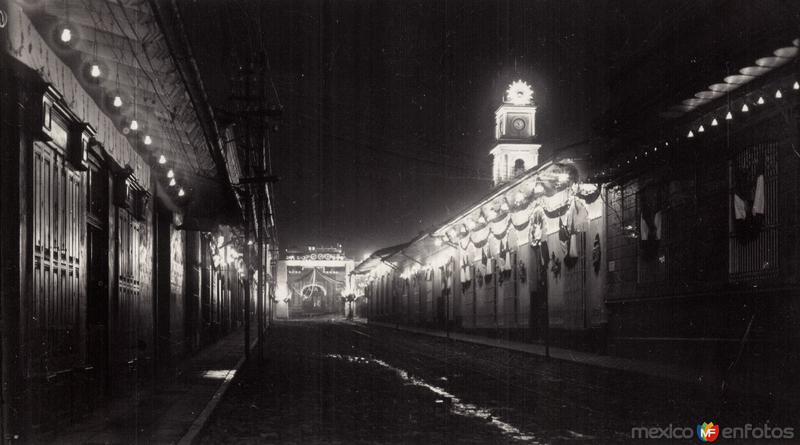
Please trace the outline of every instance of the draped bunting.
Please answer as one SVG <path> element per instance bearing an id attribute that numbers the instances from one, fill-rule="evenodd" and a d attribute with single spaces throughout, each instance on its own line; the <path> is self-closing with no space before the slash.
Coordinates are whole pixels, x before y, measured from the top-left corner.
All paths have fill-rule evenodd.
<path id="1" fill-rule="evenodd" d="M 500 239 L 504 237 L 507 231 L 509 226 L 510 216 L 506 214 L 506 216 L 497 221 L 490 223 L 491 231 L 496 238 Z"/>
<path id="2" fill-rule="evenodd" d="M 553 219 L 559 218 L 564 215 L 565 215 L 567 211 L 570 207 L 570 203 L 567 202 L 557 208 L 552 210 L 542 207 L 543 212 L 548 218 Z"/>
<path id="3" fill-rule="evenodd" d="M 507 238 L 510 226 L 520 231 L 529 229 L 529 241 L 536 243 L 544 239 L 546 232 L 546 219 L 556 220 L 565 217 L 567 226 L 570 231 L 581 232 L 587 230 L 589 216 L 587 206 L 593 203 L 600 197 L 602 188 L 598 185 L 594 190 L 588 193 L 583 192 L 579 189 L 574 194 L 564 190 L 550 197 L 542 196 L 537 199 L 522 201 L 503 216 L 487 222 L 484 226 L 476 228 L 463 236 L 457 236 L 457 244 L 461 249 L 466 251 L 470 244 L 480 248 L 486 245 L 490 234 L 501 240 Z"/>
<path id="4" fill-rule="evenodd" d="M 532 212 L 527 209 L 520 211 L 511 213 L 510 221 L 513 226 L 518 230 L 524 230 L 528 225 Z"/>
<path id="5" fill-rule="evenodd" d="M 478 230 L 473 231 L 470 235 L 470 241 L 477 247 L 483 246 L 486 242 L 488 238 L 490 232 L 490 228 L 488 225 L 483 228 Z"/>
<path id="6" fill-rule="evenodd" d="M 600 194 L 602 189 L 600 186 L 596 186 L 595 191 L 588 193 L 582 193 L 579 191 L 575 196 L 583 200 L 587 204 L 591 204 L 596 201 Z"/>
<path id="7" fill-rule="evenodd" d="M 733 210 L 734 219 L 733 223 L 735 236 L 743 244 L 757 239 L 764 226 L 765 210 L 764 158 L 757 160 L 754 172 L 747 172 L 738 168 L 734 170 Z"/>

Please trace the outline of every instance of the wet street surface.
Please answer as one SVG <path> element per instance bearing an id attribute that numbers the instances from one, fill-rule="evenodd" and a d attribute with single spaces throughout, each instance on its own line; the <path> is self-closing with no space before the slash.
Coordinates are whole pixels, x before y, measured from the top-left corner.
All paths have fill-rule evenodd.
<path id="1" fill-rule="evenodd" d="M 265 345 L 265 360 L 260 365 L 256 355 L 241 369 L 202 434 L 199 443 L 343 443 L 632 443 L 631 428 L 676 426 L 695 428 L 698 423 L 711 421 L 721 425 L 765 424 L 797 427 L 798 406 L 765 397 L 732 395 L 722 399 L 717 388 L 680 383 L 494 348 L 341 321 L 321 320 L 280 323 L 274 326 Z"/>

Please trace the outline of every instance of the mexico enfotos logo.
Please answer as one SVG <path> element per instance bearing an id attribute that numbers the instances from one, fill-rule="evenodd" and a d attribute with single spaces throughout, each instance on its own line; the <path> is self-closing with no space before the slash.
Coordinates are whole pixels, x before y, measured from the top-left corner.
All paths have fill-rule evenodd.
<path id="1" fill-rule="evenodd" d="M 669 440 L 682 439 L 691 439 L 696 437 L 699 441 L 709 443 L 714 442 L 718 439 L 753 440 L 775 439 L 790 440 L 795 438 L 794 427 L 778 427 L 767 424 L 755 425 L 748 423 L 742 426 L 723 427 L 713 422 L 702 422 L 694 428 L 674 425 L 662 426 L 649 426 L 632 427 L 631 432 L 631 439 L 665 439 Z"/>

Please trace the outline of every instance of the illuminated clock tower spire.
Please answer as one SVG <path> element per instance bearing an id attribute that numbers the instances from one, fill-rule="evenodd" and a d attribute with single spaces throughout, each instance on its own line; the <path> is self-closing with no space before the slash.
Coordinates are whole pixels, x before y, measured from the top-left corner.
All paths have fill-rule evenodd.
<path id="1" fill-rule="evenodd" d="M 541 145 L 534 142 L 536 136 L 535 127 L 535 121 L 536 107 L 533 101 L 533 90 L 526 82 L 519 80 L 512 83 L 508 88 L 503 99 L 503 104 L 495 111 L 495 132 L 496 144 L 490 153 L 493 157 L 493 184 L 497 186 L 507 182 L 523 172 L 538 164 L 538 155 Z"/>

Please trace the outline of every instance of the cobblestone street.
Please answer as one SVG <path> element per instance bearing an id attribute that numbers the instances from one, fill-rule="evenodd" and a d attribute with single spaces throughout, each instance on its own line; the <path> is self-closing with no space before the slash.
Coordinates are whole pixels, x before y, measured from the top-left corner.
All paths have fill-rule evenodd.
<path id="1" fill-rule="evenodd" d="M 721 401 L 718 390 L 577 364 L 495 348 L 399 332 L 386 328 L 326 320 L 282 323 L 274 327 L 265 347 L 265 361 L 260 367 L 256 356 L 244 366 L 203 432 L 200 443 L 502 443 L 630 442 L 632 427 L 674 425 L 692 428 L 706 420 L 723 425 L 764 424 L 792 426 L 798 407 L 739 395 Z"/>

